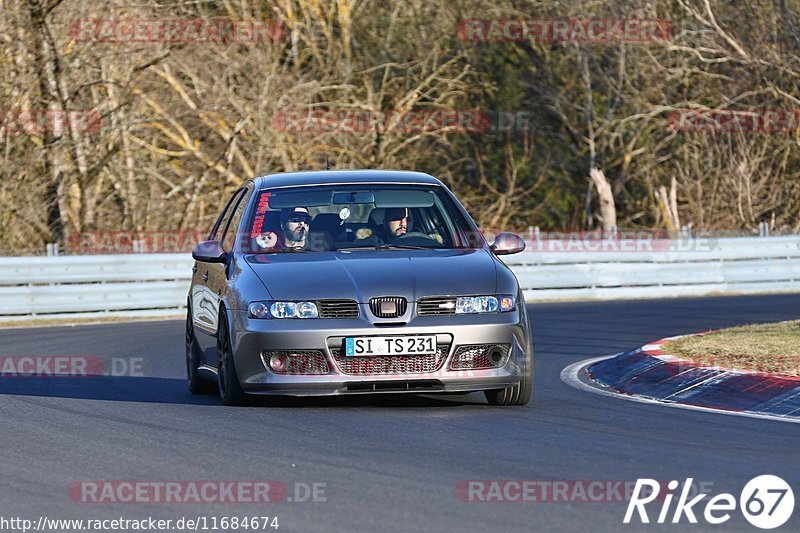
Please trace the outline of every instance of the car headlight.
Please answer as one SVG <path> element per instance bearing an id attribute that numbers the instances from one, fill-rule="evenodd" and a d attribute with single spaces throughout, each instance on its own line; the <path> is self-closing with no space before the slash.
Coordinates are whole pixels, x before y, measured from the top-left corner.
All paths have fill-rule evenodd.
<path id="1" fill-rule="evenodd" d="M 308 301 L 294 302 L 276 301 L 278 302 L 254 302 L 249 305 L 248 309 L 250 317 L 262 319 L 271 318 L 275 319 L 294 318 L 318 318 L 318 310 L 316 304 Z"/>
<path id="2" fill-rule="evenodd" d="M 250 317 L 255 318 L 261 318 L 261 319 L 269 317 L 269 307 L 266 303 L 262 302 L 255 302 L 250 304 L 248 309 Z"/>
<path id="3" fill-rule="evenodd" d="M 506 312 L 515 309 L 515 300 L 513 296 L 482 296 L 460 297 L 456 298 L 456 314 L 465 314 L 488 313 Z"/>

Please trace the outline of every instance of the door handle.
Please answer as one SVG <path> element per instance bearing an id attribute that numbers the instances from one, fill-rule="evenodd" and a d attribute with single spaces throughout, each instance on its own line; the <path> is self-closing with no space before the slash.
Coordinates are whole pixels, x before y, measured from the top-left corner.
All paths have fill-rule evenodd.
<path id="1" fill-rule="evenodd" d="M 207 282 L 209 277 L 209 273 L 207 272 L 206 272 L 203 277 L 203 281 L 206 282 Z"/>

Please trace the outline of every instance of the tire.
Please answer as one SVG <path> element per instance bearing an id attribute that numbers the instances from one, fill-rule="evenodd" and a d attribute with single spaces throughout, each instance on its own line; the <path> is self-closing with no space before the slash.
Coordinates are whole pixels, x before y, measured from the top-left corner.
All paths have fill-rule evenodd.
<path id="1" fill-rule="evenodd" d="M 246 395 L 241 387 L 234 363 L 230 340 L 226 315 L 223 310 L 221 314 L 218 327 L 217 345 L 218 365 L 218 387 L 220 396 L 224 405 L 231 406 L 240 406 L 245 404 L 246 400 Z"/>
<path id="2" fill-rule="evenodd" d="M 532 396 L 533 374 L 532 358 L 527 363 L 527 371 L 518 384 L 513 386 L 502 389 L 485 390 L 484 394 L 488 403 L 491 405 L 505 406 L 514 405 L 519 406 L 528 404 Z"/>
<path id="3" fill-rule="evenodd" d="M 511 405 L 515 405 L 519 406 L 528 404 L 532 395 L 532 380 L 526 377 L 521 380 L 519 384 L 507 388 L 501 389 L 487 390 L 483 392 L 489 405 L 500 405 L 504 406 Z"/>
<path id="4" fill-rule="evenodd" d="M 194 334 L 191 307 L 187 307 L 187 313 L 185 339 L 185 345 L 186 363 L 188 383 L 188 389 L 190 393 L 195 395 L 206 394 L 211 394 L 217 391 L 213 382 L 203 379 L 198 370 L 199 364 L 199 360 L 197 342 Z"/>

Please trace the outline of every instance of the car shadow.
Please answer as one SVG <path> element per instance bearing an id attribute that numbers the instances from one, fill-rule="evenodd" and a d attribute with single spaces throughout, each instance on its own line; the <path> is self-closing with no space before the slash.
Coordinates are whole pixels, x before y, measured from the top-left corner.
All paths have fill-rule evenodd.
<path id="1" fill-rule="evenodd" d="M 482 396 L 475 394 L 468 395 L 447 393 L 422 395 L 423 394 L 405 393 L 399 394 L 375 393 L 343 396 L 308 397 L 248 396 L 247 405 L 251 406 L 277 408 L 303 408 L 312 407 L 343 408 L 354 407 L 367 408 L 371 407 L 380 408 L 394 408 L 453 407 L 487 405 Z"/>
<path id="2" fill-rule="evenodd" d="M 0 396 L 13 395 L 56 398 L 191 405 L 223 405 L 216 394 L 194 395 L 188 393 L 186 379 L 150 377 L 113 376 L 90 376 L 72 377 L 0 377 Z M 249 396 L 246 405 L 253 407 L 292 408 L 315 407 L 321 408 L 372 407 L 416 408 L 423 407 L 454 407 L 486 404 L 480 394 L 441 394 L 437 395 L 377 393 L 345 396 L 309 397 Z"/>
<path id="3" fill-rule="evenodd" d="M 64 377 L 0 377 L 0 395 L 16 395 L 57 398 L 175 404 L 199 404 L 212 405 L 220 402 L 213 396 L 189 395 L 185 379 L 120 376 L 116 377 L 108 376 L 66 376 Z"/>

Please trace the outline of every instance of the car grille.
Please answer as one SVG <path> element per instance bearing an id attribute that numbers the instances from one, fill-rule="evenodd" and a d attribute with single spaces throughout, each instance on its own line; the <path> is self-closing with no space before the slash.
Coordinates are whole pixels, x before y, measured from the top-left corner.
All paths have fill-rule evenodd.
<path id="1" fill-rule="evenodd" d="M 455 314 L 455 310 L 456 298 L 452 297 L 436 297 L 421 299 L 418 303 L 417 314 L 421 316 L 430 315 L 450 315 Z"/>
<path id="2" fill-rule="evenodd" d="M 369 303 L 371 312 L 378 318 L 395 318 L 403 316 L 405 314 L 407 306 L 407 300 L 402 297 L 380 297 L 378 298 L 372 298 Z M 387 304 L 393 311 L 386 311 L 385 308 Z"/>
<path id="3" fill-rule="evenodd" d="M 357 301 L 341 299 L 339 300 L 323 300 L 317 301 L 317 305 L 320 318 L 357 318 L 359 315 L 359 311 Z"/>
<path id="4" fill-rule="evenodd" d="M 356 375 L 417 374 L 435 372 L 441 368 L 448 354 L 449 346 L 440 344 L 435 354 L 429 354 L 394 356 L 377 356 L 349 357 L 342 355 L 341 348 L 332 351 L 334 360 L 340 371 L 345 374 Z"/>
<path id="5" fill-rule="evenodd" d="M 472 370 L 498 368 L 503 366 L 507 363 L 510 352 L 510 344 L 479 344 L 477 345 L 466 345 L 458 346 L 456 349 L 450 365 L 450 370 Z"/>
<path id="6" fill-rule="evenodd" d="M 297 351 L 263 351 L 261 354 L 263 364 L 272 372 L 276 374 L 287 375 L 313 375 L 326 374 L 330 373 L 330 367 L 323 353 L 317 350 L 299 350 Z M 283 371 L 276 371 L 270 368 L 269 362 L 271 357 L 277 354 L 282 354 L 287 357 L 287 368 Z"/>

